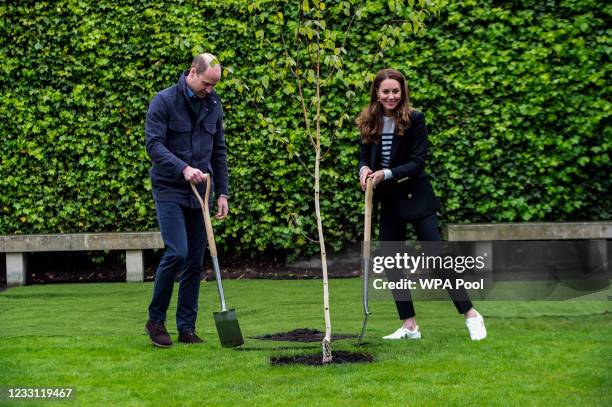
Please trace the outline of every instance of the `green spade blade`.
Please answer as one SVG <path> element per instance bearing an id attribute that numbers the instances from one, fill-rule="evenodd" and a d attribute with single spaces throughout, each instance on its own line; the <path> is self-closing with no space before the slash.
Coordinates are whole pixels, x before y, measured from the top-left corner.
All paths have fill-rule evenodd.
<path id="1" fill-rule="evenodd" d="M 226 311 L 214 312 L 213 314 L 216 326 L 222 347 L 236 347 L 244 344 L 243 338 L 235 309 L 231 309 Z"/>

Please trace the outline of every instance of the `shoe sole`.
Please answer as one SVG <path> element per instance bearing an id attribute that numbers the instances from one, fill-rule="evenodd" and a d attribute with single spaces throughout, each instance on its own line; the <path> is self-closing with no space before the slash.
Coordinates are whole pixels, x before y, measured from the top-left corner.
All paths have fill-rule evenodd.
<path id="1" fill-rule="evenodd" d="M 161 344 L 153 341 L 152 339 L 151 341 L 152 345 L 153 345 L 160 348 L 169 348 L 173 345 L 172 344 L 168 345 Z"/>
<path id="2" fill-rule="evenodd" d="M 410 337 L 392 338 L 387 338 L 383 337 L 382 339 L 387 340 L 418 340 L 422 338 L 420 337 Z"/>
<path id="3" fill-rule="evenodd" d="M 157 347 L 162 348 L 170 348 L 173 344 L 166 345 L 159 343 L 155 342 L 150 336 L 149 330 L 145 328 L 145 333 L 149 336 L 151 344 Z"/>
<path id="4" fill-rule="evenodd" d="M 483 340 L 487 338 L 487 334 L 485 332 L 484 336 L 478 337 L 472 337 L 470 334 L 470 339 L 473 341 L 479 341 Z"/>

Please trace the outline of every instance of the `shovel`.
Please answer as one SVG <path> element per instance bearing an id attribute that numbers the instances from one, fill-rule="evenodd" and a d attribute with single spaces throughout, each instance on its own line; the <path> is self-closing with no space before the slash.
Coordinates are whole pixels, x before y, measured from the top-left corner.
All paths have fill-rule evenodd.
<path id="1" fill-rule="evenodd" d="M 361 345 L 364 337 L 369 315 L 370 315 L 368 301 L 368 292 L 369 284 L 368 280 L 369 276 L 371 248 L 371 228 L 372 206 L 373 186 L 373 182 L 371 178 L 368 178 L 366 182 L 365 205 L 364 234 L 364 238 L 362 262 L 362 273 L 363 281 L 362 292 L 363 300 L 364 318 L 361 331 L 357 345 Z"/>
<path id="2" fill-rule="evenodd" d="M 202 208 L 208 244 L 214 271 L 216 276 L 217 286 L 221 304 L 221 311 L 213 313 L 216 326 L 222 347 L 236 347 L 244 344 L 244 342 L 237 317 L 235 309 L 227 310 L 225 300 L 217 254 L 212 225 L 209 212 L 210 175 L 205 173 L 206 187 L 204 203 L 202 199 L 193 183 L 191 183 L 191 187 Z"/>

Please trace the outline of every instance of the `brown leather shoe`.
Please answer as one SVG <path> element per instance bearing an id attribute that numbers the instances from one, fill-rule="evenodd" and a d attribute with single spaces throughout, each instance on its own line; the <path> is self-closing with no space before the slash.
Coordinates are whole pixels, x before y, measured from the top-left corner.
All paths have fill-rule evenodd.
<path id="1" fill-rule="evenodd" d="M 156 322 L 148 320 L 145 326 L 145 331 L 149 336 L 152 344 L 158 347 L 165 348 L 172 346 L 172 341 L 167 331 L 163 322 Z"/>
<path id="2" fill-rule="evenodd" d="M 195 331 L 187 331 L 179 333 L 179 336 L 178 341 L 182 343 L 193 344 L 203 343 L 204 341 L 199 337 L 195 334 Z"/>

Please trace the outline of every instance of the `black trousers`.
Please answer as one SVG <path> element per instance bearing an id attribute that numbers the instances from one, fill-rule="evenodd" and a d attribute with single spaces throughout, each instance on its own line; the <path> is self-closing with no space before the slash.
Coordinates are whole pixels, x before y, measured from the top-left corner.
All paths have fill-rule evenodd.
<path id="1" fill-rule="evenodd" d="M 419 241 L 442 241 L 438 227 L 438 223 L 436 213 L 419 220 L 410 222 L 401 220 L 391 211 L 385 210 L 383 205 L 380 218 L 379 235 L 381 241 L 406 241 L 407 237 L 407 224 L 411 223 Z M 399 315 L 399 319 L 403 320 L 416 316 L 411 295 L 409 290 L 391 290 L 396 306 Z M 463 314 L 472 308 L 472 304 L 467 293 L 463 287 L 459 289 L 448 289 L 449 294 L 455 306 L 459 313 Z M 402 273 L 390 272 L 386 274 L 389 281 L 399 281 Z"/>

